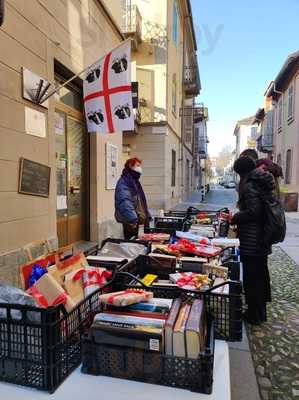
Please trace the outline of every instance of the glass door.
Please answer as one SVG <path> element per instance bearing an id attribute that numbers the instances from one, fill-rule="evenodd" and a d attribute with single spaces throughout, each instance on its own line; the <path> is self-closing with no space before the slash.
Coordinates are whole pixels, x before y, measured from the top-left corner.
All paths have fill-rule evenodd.
<path id="1" fill-rule="evenodd" d="M 61 106 L 55 112 L 56 166 L 57 196 L 57 234 L 60 247 L 62 246 L 83 240 L 89 240 L 89 228 L 88 223 L 89 213 L 88 172 L 89 168 L 88 161 L 88 136 L 83 122 L 78 116 L 72 116 L 70 112 L 65 112 Z"/>
<path id="2" fill-rule="evenodd" d="M 87 196 L 87 178 L 88 152 L 87 133 L 82 122 L 67 116 L 67 143 L 68 165 L 68 238 L 69 244 L 80 240 L 87 239 L 86 230 L 87 232 L 87 211 L 88 207 Z"/>

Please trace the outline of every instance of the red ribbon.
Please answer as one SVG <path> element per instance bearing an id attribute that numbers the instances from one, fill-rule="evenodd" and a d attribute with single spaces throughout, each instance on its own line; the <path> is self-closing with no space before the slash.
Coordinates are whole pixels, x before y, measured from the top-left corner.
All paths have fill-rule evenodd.
<path id="1" fill-rule="evenodd" d="M 62 293 L 53 301 L 51 305 L 54 306 L 61 304 L 66 304 L 68 297 L 67 293 L 65 292 Z"/>
<path id="2" fill-rule="evenodd" d="M 84 281 L 83 288 L 85 288 L 93 285 L 97 285 L 100 287 L 105 285 L 108 277 L 109 279 L 112 275 L 112 271 L 102 270 L 103 271 L 95 269 L 91 270 L 87 269 L 81 269 L 77 271 L 74 275 L 72 279 L 75 281 L 81 280 L 83 276 L 84 279 L 84 274 L 86 274 L 88 279 L 85 283 Z"/>
<path id="3" fill-rule="evenodd" d="M 85 269 L 79 269 L 73 276 L 72 280 L 74 281 L 78 281 L 81 280 L 83 275 L 85 271 Z"/>
<path id="4" fill-rule="evenodd" d="M 34 297 L 37 301 L 40 306 L 46 308 L 50 307 L 46 299 L 35 286 L 32 286 L 31 288 L 27 290 L 27 293 Z"/>
<path id="5" fill-rule="evenodd" d="M 196 273 L 192 273 L 192 275 L 190 275 L 182 274 L 181 278 L 178 279 L 176 283 L 177 283 L 178 286 L 182 287 L 188 285 L 196 286 L 195 285 L 193 281 L 193 278 L 197 275 Z"/>
<path id="6" fill-rule="evenodd" d="M 109 271 L 105 270 L 101 272 L 102 271 L 93 270 L 89 270 L 91 271 L 87 271 L 87 274 L 88 278 L 96 278 L 94 279 L 95 280 L 91 279 L 85 282 L 84 283 L 83 287 L 85 288 L 93 285 L 97 285 L 100 287 L 104 286 L 106 284 L 107 280 L 108 277 L 109 279 L 112 275 L 112 271 Z"/>
<path id="7" fill-rule="evenodd" d="M 120 292 L 116 294 L 110 294 L 112 295 L 108 297 L 108 304 L 113 304 L 114 299 L 121 296 L 132 293 L 143 295 L 145 295 L 145 299 L 147 296 L 146 297 L 147 292 L 146 292 L 141 289 L 127 289 L 124 291 Z"/>

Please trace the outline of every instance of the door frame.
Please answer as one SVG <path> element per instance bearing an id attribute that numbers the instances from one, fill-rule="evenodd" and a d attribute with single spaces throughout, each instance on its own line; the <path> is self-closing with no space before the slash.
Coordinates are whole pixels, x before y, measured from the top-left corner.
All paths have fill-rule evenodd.
<path id="1" fill-rule="evenodd" d="M 54 112 L 60 112 L 64 113 L 68 116 L 82 123 L 85 129 L 87 137 L 87 146 L 88 152 L 87 156 L 86 169 L 87 176 L 86 177 L 86 200 L 87 207 L 86 214 L 86 241 L 90 240 L 90 233 L 91 235 L 90 228 L 90 137 L 87 131 L 86 126 L 85 119 L 83 111 L 82 113 L 63 103 L 55 100 L 54 108 Z M 67 162 L 66 190 L 67 188 L 67 200 L 69 195 L 69 167 Z M 65 127 L 66 143 L 65 142 L 66 150 L 66 154 L 68 154 L 67 125 L 67 118 L 65 122 L 66 123 Z M 56 174 L 56 168 L 55 171 Z M 56 224 L 57 227 L 57 221 Z"/>

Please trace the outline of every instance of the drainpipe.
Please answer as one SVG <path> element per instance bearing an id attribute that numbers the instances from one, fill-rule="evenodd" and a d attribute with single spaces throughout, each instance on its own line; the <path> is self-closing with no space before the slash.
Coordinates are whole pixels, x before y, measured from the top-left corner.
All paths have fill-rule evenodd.
<path id="1" fill-rule="evenodd" d="M 5 11 L 5 7 L 4 0 L 0 0 L 0 25 L 1 27 L 4 21 Z"/>

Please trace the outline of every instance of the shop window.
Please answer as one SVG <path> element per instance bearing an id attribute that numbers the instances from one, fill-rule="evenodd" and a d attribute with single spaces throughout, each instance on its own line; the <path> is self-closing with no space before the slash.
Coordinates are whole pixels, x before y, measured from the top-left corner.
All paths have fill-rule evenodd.
<path id="1" fill-rule="evenodd" d="M 171 185 L 173 188 L 176 184 L 176 151 L 172 150 L 171 167 Z"/>
<path id="2" fill-rule="evenodd" d="M 290 184 L 291 182 L 291 173 L 292 153 L 290 149 L 286 151 L 286 163 L 285 178 L 285 182 L 286 184 Z"/>

